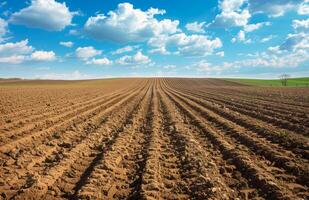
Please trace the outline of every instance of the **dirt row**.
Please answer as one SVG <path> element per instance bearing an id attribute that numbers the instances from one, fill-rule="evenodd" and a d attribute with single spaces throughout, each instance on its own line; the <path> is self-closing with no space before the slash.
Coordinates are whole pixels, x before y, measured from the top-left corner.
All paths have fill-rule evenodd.
<path id="1" fill-rule="evenodd" d="M 280 96 L 269 99 L 265 96 L 253 96 L 254 92 L 258 92 L 265 88 L 247 87 L 230 87 L 232 86 L 210 87 L 205 81 L 197 80 L 192 83 L 190 78 L 188 81 L 191 83 L 187 83 L 181 79 L 168 79 L 167 82 L 172 85 L 176 89 L 185 89 L 190 90 L 190 87 L 194 87 L 196 89 L 194 91 L 204 94 L 208 94 L 207 97 L 218 97 L 218 98 L 233 102 L 237 102 L 247 105 L 258 107 L 260 112 L 262 108 L 263 109 L 272 111 L 276 114 L 283 114 L 289 117 L 297 117 L 305 119 L 308 119 L 308 109 L 308 103 L 309 99 L 302 104 L 307 105 L 306 107 L 302 106 L 298 107 L 281 103 L 282 99 L 289 99 L 286 97 L 284 98 Z M 289 98 L 294 93 L 294 97 L 297 93 L 306 94 L 307 89 L 293 89 L 287 88 L 282 92 L 289 91 L 290 93 Z M 270 95 L 278 91 L 277 87 L 272 89 L 267 89 Z M 300 97 L 296 100 L 288 100 L 293 102 L 294 104 L 300 101 Z M 249 88 L 250 90 L 250 95 L 245 95 L 246 93 L 244 91 Z M 304 94 L 303 97 L 307 97 Z"/>
<path id="2" fill-rule="evenodd" d="M 272 117 L 264 106 L 253 107 L 261 101 L 243 100 L 242 96 L 235 97 L 236 101 L 230 102 L 219 89 L 223 87 L 225 92 L 229 86 L 232 91 L 244 91 L 243 95 L 248 97 L 252 89 L 236 84 L 228 85 L 227 81 L 196 79 L 133 79 L 134 81 L 127 80 L 120 83 L 114 80 L 118 86 L 106 93 L 99 93 L 102 82 L 98 82 L 93 93 L 86 96 L 72 96 L 73 105 L 61 105 L 62 99 L 51 101 L 55 106 L 50 110 L 44 110 L 44 105 L 33 109 L 34 116 L 29 116 L 29 120 L 19 124 L 25 117 L 16 115 L 15 121 L 10 124 L 1 125 L 0 140 L 0 199 L 212 199 L 307 199 L 309 191 L 308 135 L 300 132 L 296 126 L 306 131 L 305 119 L 294 121 L 282 118 L 283 113 L 278 112 L 276 119 L 292 126 L 284 127 L 271 121 L 266 120 L 265 116 Z M 291 104 L 291 110 L 307 103 L 302 101 Z M 245 109 L 252 109 L 259 114 L 258 116 L 250 113 Z M 216 86 L 219 92 L 213 93 Z M 12 87 L 12 94 L 17 91 Z M 284 130 L 286 135 L 279 134 Z M 184 85 L 192 85 L 191 89 Z M 41 101 L 46 101 L 43 95 Z M 24 114 L 28 110 L 26 105 Z M 278 107 L 282 107 L 278 101 Z M 262 105 L 269 101 L 265 100 Z"/>

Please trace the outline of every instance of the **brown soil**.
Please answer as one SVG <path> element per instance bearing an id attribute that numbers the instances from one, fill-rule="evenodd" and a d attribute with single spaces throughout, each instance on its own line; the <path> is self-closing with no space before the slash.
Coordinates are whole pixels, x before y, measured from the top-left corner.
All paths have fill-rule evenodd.
<path id="1" fill-rule="evenodd" d="M 25 81 L 19 80 L 1 81 L 0 89 L 0 199 L 292 199 L 307 199 L 309 194 L 309 90 L 302 88 L 286 88 L 250 87 L 215 79 L 178 79 L 121 79 L 82 81 Z"/>

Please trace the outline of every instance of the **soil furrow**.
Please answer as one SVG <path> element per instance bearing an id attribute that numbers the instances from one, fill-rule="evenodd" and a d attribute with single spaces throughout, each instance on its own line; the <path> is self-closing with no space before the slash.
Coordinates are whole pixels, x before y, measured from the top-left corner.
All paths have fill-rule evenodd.
<path id="1" fill-rule="evenodd" d="M 167 134 L 166 130 L 164 130 L 163 123 L 164 122 L 163 113 L 160 107 L 158 96 L 157 85 L 156 85 L 152 104 L 152 108 L 150 112 L 151 124 L 149 124 L 148 133 L 149 131 L 149 141 L 146 158 L 146 162 L 144 170 L 142 177 L 142 181 L 138 197 L 141 199 L 188 199 L 189 197 L 184 187 L 184 182 L 181 181 L 181 178 L 179 166 L 179 160 L 173 149 L 170 139 Z"/>
<path id="2" fill-rule="evenodd" d="M 249 179 L 252 185 L 258 186 L 262 188 L 261 195 L 266 195 L 266 197 L 274 199 L 297 199 L 297 197 L 291 192 L 289 188 L 276 179 L 272 174 L 268 172 L 262 167 L 262 163 L 259 162 L 258 159 L 251 156 L 246 152 L 236 146 L 232 143 L 225 140 L 223 134 L 221 133 L 204 120 L 198 117 L 200 115 L 194 111 L 191 111 L 188 107 L 178 100 L 171 96 L 168 92 L 167 94 L 183 112 L 185 112 L 191 119 L 194 124 L 204 131 L 207 136 L 215 144 L 213 145 L 218 145 L 224 156 L 229 159 L 232 159 L 233 164 L 243 173 L 243 176 Z"/>
<path id="3" fill-rule="evenodd" d="M 52 81 L 0 80 L 0 199 L 129 199 L 147 199 L 151 200 L 176 199 L 226 199 L 245 200 L 252 199 L 305 200 L 309 195 L 309 92 L 308 88 L 294 87 L 264 87 L 248 86 L 220 79 L 198 78 L 116 78 L 118 79 L 67 81 Z"/>
<path id="4" fill-rule="evenodd" d="M 21 128 L 16 130 L 14 130 L 1 134 L 0 141 L 0 147 L 6 145 L 4 144 L 15 142 L 13 141 L 18 140 L 21 138 L 27 137 L 28 134 L 32 135 L 36 133 L 37 132 L 56 127 L 60 124 L 62 124 L 74 118 L 77 114 L 81 115 L 81 114 L 93 109 L 99 108 L 100 106 L 111 99 L 118 97 L 120 97 L 121 99 L 122 92 L 118 92 L 107 96 L 92 102 L 88 102 L 75 108 L 75 110 L 72 106 L 68 111 L 69 112 L 62 112 L 62 113 L 55 116 L 51 116 L 50 118 L 45 118 L 42 120 L 36 123 L 32 123 Z M 134 92 L 134 89 L 130 90 Z"/>
<path id="5" fill-rule="evenodd" d="M 258 139 L 258 137 L 252 137 L 253 133 L 247 134 L 250 132 L 243 128 L 231 123 L 223 118 L 212 112 L 208 110 L 201 108 L 193 103 L 188 101 L 184 101 L 189 105 L 194 107 L 192 108 L 199 112 L 209 121 L 217 128 L 220 128 L 226 135 L 230 136 L 236 140 L 235 142 L 239 142 L 249 148 L 256 153 L 263 156 L 271 162 L 276 166 L 284 169 L 296 176 L 299 183 L 304 184 L 308 186 L 309 175 L 308 172 L 309 166 L 307 160 L 297 158 L 297 157 L 290 152 L 280 149 L 276 150 L 278 147 L 272 145 L 261 139 Z M 183 98 L 179 98 L 183 100 Z"/>
<path id="6" fill-rule="evenodd" d="M 268 102 L 270 101 L 264 101 L 266 100 L 261 98 L 257 99 L 253 97 L 255 96 L 249 95 L 243 95 L 242 90 L 238 91 L 230 92 L 235 88 L 226 88 L 224 87 L 220 88 L 219 93 L 216 88 L 203 87 L 201 88 L 197 88 L 193 91 L 195 91 L 203 93 L 210 93 L 210 95 L 214 94 L 219 95 L 224 98 L 229 97 L 236 100 L 240 100 L 243 102 L 247 102 L 251 104 L 260 105 L 258 106 L 263 106 L 267 109 L 273 110 L 280 113 L 287 114 L 293 113 L 297 116 L 302 118 L 307 119 L 307 116 L 306 116 L 303 108 L 299 109 L 295 109 L 290 107 L 286 105 L 282 106 L 281 102 L 280 104 L 280 99 L 276 101 Z M 192 86 L 192 84 L 185 84 L 181 82 L 182 83 L 173 84 L 175 82 L 168 80 L 166 81 L 170 83 L 173 85 L 175 85 L 179 84 L 178 89 L 188 88 L 189 90 L 188 86 Z"/>
<path id="7" fill-rule="evenodd" d="M 112 199 L 135 198 L 141 174 L 145 164 L 144 153 L 147 142 L 147 136 L 144 132 L 144 126 L 148 108 L 149 110 L 150 105 L 152 89 L 146 93 L 146 95 L 142 100 L 142 101 L 136 104 L 136 106 L 126 120 L 125 126 L 117 132 L 117 136 L 108 141 L 104 146 L 104 152 L 102 152 L 97 156 L 96 161 L 91 170 L 88 174 L 88 178 L 82 182 L 76 187 L 74 196 L 79 199 L 99 198 L 100 199 Z"/>
<path id="8" fill-rule="evenodd" d="M 184 126 L 183 121 L 184 123 L 184 119 L 179 113 L 177 107 L 174 107 L 171 101 L 162 92 L 162 96 L 163 108 L 165 113 L 168 117 L 169 123 L 169 128 L 172 132 L 171 137 L 172 142 L 173 140 L 174 147 L 179 153 L 181 161 L 183 172 L 183 178 L 189 188 L 190 196 L 196 199 L 232 199 L 242 195 L 236 192 L 227 185 L 226 180 L 222 177 L 220 173 L 219 168 L 215 163 L 212 157 L 208 156 L 212 153 L 208 151 L 202 146 L 200 138 L 193 137 L 194 132 L 191 127 Z"/>
<path id="9" fill-rule="evenodd" d="M 274 143 L 276 143 L 292 151 L 296 154 L 299 154 L 306 158 L 309 156 L 308 152 L 309 148 L 308 143 L 308 139 L 304 137 L 291 132 L 288 133 L 271 128 L 270 125 L 258 123 L 256 120 L 251 120 L 240 115 L 240 114 L 236 115 L 236 114 L 208 102 L 202 100 L 198 98 L 182 93 L 179 91 L 173 91 L 182 95 L 191 101 L 201 105 L 207 109 L 212 111 L 220 116 L 222 116 L 232 122 L 265 138 L 269 140 Z"/>
<path id="10" fill-rule="evenodd" d="M 55 125 L 43 130 L 43 129 L 26 136 L 13 141 L 4 145 L 0 146 L 0 152 L 2 152 L 7 155 L 14 154 L 20 154 L 20 151 L 23 151 L 28 148 L 32 148 L 34 146 L 40 141 L 48 139 L 48 137 L 52 137 L 56 134 L 60 134 L 67 130 L 75 130 L 75 126 L 78 124 L 82 123 L 88 118 L 94 115 L 95 115 L 106 108 L 112 105 L 123 98 L 127 94 L 118 94 L 111 98 L 102 105 L 96 105 L 94 108 L 87 110 L 79 115 L 76 115 L 64 121 L 60 122 L 60 124 Z M 17 147 L 21 147 L 21 146 L 24 148 L 20 148 L 16 149 Z"/>
<path id="11" fill-rule="evenodd" d="M 127 98 L 121 99 L 123 100 L 104 111 L 112 114 L 113 118 L 103 119 L 103 120 L 99 117 L 91 122 L 93 123 L 92 127 L 88 132 L 87 136 L 79 144 L 75 145 L 70 150 L 66 152 L 62 152 L 61 160 L 57 160 L 49 161 L 53 164 L 49 165 L 47 164 L 33 168 L 37 171 L 32 174 L 34 180 L 30 186 L 26 184 L 26 189 L 24 188 L 17 193 L 16 199 L 21 198 L 32 196 L 33 194 L 40 195 L 45 196 L 46 192 L 51 197 L 59 193 L 59 189 L 53 186 L 59 178 L 62 178 L 65 172 L 69 173 L 71 172 L 66 170 L 76 163 L 75 162 L 79 160 L 81 155 L 91 157 L 95 157 L 92 150 L 97 148 L 101 148 L 97 143 L 98 141 L 115 137 L 116 134 L 119 129 L 123 129 L 124 124 L 126 120 L 125 115 L 122 115 L 134 110 L 134 106 L 130 106 L 124 111 L 123 106 L 131 102 L 136 102 L 132 98 L 138 93 L 143 91 L 141 90 L 127 96 Z M 100 131 L 104 131 L 105 133 L 101 135 Z M 137 103 L 138 103 L 138 99 L 135 99 Z M 118 112 L 114 109 L 118 109 L 119 108 Z M 45 173 L 39 173 L 43 171 Z M 118 113 L 121 111 L 123 113 Z M 119 119 L 117 122 L 117 117 Z"/>
<path id="12" fill-rule="evenodd" d="M 283 115 L 279 116 L 274 114 L 274 112 L 269 113 L 269 111 L 261 110 L 263 109 L 256 108 L 257 104 L 248 106 L 234 101 L 223 100 L 222 98 L 218 99 L 219 98 L 214 98 L 215 94 L 209 95 L 202 95 L 196 91 L 193 92 L 189 90 L 181 90 L 189 94 L 201 98 L 204 100 L 212 102 L 234 111 L 243 114 L 263 121 L 267 123 L 271 123 L 273 125 L 287 130 L 292 131 L 305 136 L 309 136 L 309 120 L 307 119 L 303 120 L 292 118 L 288 115 Z"/>

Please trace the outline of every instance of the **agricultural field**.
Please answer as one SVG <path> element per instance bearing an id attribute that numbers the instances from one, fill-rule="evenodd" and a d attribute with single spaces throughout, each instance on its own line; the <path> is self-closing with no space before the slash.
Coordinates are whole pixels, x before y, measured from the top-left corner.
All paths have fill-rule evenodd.
<path id="1" fill-rule="evenodd" d="M 263 86 L 282 86 L 282 83 L 280 79 L 241 79 L 226 79 L 229 81 L 236 82 L 248 85 Z M 287 86 L 292 87 L 309 87 L 309 77 L 303 77 L 301 78 L 288 78 L 287 82 Z"/>
<path id="2" fill-rule="evenodd" d="M 46 81 L 0 80 L 0 199 L 231 199 L 306 199 L 309 195 L 309 89 L 304 87 L 256 87 L 219 79 L 143 78 L 94 80 L 84 81 Z"/>

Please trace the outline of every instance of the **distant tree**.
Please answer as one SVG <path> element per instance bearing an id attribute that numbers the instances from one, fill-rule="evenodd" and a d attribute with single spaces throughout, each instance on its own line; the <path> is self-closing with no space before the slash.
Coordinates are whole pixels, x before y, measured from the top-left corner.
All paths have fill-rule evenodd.
<path id="1" fill-rule="evenodd" d="M 287 86 L 288 80 L 290 77 L 291 76 L 287 74 L 283 74 L 279 76 L 280 80 L 281 80 L 282 86 Z"/>

